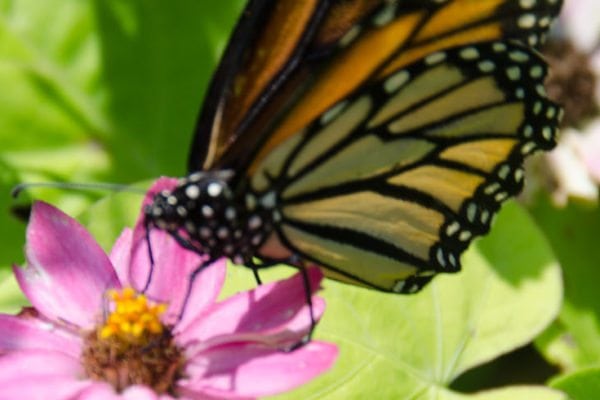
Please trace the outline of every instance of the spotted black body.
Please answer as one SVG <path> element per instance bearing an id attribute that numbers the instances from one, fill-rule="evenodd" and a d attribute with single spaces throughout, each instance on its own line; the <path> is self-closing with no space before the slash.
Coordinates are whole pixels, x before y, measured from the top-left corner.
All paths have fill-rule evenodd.
<path id="1" fill-rule="evenodd" d="M 152 204 L 145 211 L 148 222 L 178 237 L 187 246 L 196 250 L 200 253 L 209 255 L 212 261 L 225 256 L 238 264 L 250 265 L 258 249 L 273 231 L 273 219 L 276 214 L 274 197 L 257 199 L 253 194 L 248 193 L 235 196 L 228 183 L 231 174 L 227 172 L 206 173 L 198 172 L 180 180 L 179 185 L 172 192 L 164 191 L 156 195 Z"/>

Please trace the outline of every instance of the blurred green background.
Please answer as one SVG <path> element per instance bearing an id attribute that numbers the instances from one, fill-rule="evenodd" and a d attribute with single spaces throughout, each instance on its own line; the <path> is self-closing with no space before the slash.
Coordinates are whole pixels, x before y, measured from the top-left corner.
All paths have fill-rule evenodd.
<path id="1" fill-rule="evenodd" d="M 0 263 L 0 310 L 13 313 L 25 302 L 11 276 L 10 265 L 23 263 L 24 223 L 14 212 L 37 198 L 48 201 L 84 222 L 107 250 L 122 227 L 135 221 L 141 197 L 137 195 L 43 189 L 30 189 L 13 201 L 9 189 L 21 182 L 108 182 L 130 184 L 164 175 L 183 176 L 191 135 L 208 81 L 244 1 L 151 0 L 0 0 Z M 534 195 L 526 208 L 511 201 L 497 219 L 492 234 L 478 242 L 463 258 L 464 273 L 439 277 L 418 296 L 391 296 L 327 282 L 323 294 L 329 306 L 316 336 L 339 344 L 341 358 L 331 373 L 283 398 L 506 399 L 562 399 L 564 394 L 547 386 L 550 378 L 553 386 L 569 391 L 573 398 L 591 399 L 599 385 L 600 333 L 600 213 L 597 207 L 571 204 L 565 209 L 554 208 L 545 192 Z M 241 268 L 230 268 L 227 293 L 254 285 L 251 276 Z M 270 271 L 271 279 L 290 272 Z"/>

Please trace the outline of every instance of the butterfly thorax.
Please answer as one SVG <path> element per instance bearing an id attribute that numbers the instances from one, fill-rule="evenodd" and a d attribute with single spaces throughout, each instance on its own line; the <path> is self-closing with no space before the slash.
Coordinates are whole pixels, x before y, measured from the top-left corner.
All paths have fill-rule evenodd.
<path id="1" fill-rule="evenodd" d="M 257 250 L 272 231 L 272 212 L 264 207 L 248 207 L 246 193 L 233 193 L 228 182 L 229 174 L 219 171 L 194 173 L 185 178 L 181 179 L 177 187 L 170 191 L 165 190 L 155 195 L 153 202 L 145 210 L 148 225 L 164 230 L 184 242 L 187 247 L 215 259 L 225 256 L 240 264 L 248 264 L 256 254 Z"/>

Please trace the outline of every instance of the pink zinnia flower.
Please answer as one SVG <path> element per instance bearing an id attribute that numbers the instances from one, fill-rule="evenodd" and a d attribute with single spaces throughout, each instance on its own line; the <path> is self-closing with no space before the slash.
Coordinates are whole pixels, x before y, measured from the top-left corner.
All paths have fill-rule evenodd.
<path id="1" fill-rule="evenodd" d="M 225 274 L 225 260 L 220 260 L 197 276 L 183 316 L 180 320 L 189 274 L 200 262 L 199 255 L 183 249 L 165 233 L 155 230 L 150 233 L 155 262 L 148 290 L 143 295 L 132 289 L 148 279 L 149 269 L 147 247 L 138 243 L 134 247 L 133 232 L 127 228 L 117 241 L 109 257 L 80 224 L 50 205 L 35 203 L 27 231 L 27 268 L 14 268 L 18 281 L 33 307 L 16 316 L 0 314 L 0 399 L 162 399 L 251 398 L 283 392 L 306 382 L 329 369 L 337 355 L 336 346 L 315 340 L 294 351 L 281 351 L 300 340 L 309 331 L 310 321 L 301 277 L 297 275 L 289 279 L 240 293 L 220 302 L 216 302 Z M 318 288 L 322 275 L 317 268 L 308 271 L 312 288 Z M 323 300 L 313 295 L 315 317 L 320 317 L 324 308 Z"/>

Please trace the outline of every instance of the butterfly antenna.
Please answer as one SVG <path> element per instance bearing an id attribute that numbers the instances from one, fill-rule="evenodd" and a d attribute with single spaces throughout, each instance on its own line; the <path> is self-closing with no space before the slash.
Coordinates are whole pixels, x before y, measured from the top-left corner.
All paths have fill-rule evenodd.
<path id="1" fill-rule="evenodd" d="M 128 185 L 105 183 L 79 183 L 57 182 L 32 182 L 30 183 L 22 183 L 13 187 L 11 191 L 11 196 L 16 199 L 24 191 L 33 188 L 45 188 L 60 189 L 84 191 L 99 190 L 117 192 L 128 192 L 138 194 L 145 194 L 146 190 Z"/>

